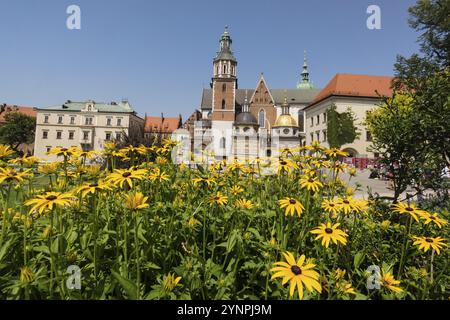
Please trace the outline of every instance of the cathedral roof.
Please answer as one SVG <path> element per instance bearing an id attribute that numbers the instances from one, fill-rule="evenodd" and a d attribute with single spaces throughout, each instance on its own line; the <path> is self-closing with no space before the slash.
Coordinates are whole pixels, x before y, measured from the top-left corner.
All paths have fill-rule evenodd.
<path id="1" fill-rule="evenodd" d="M 298 127 L 297 123 L 293 117 L 291 115 L 287 114 L 281 114 L 277 119 L 274 125 L 273 124 L 273 128 L 282 127 Z"/>
<path id="2" fill-rule="evenodd" d="M 242 125 L 248 124 L 249 125 L 257 125 L 258 123 L 255 117 L 249 112 L 241 112 L 243 113 L 239 113 L 236 117 L 235 124 Z"/>
<path id="3" fill-rule="evenodd" d="M 288 101 L 291 105 L 300 104 L 307 104 L 311 103 L 320 91 L 320 89 L 310 89 L 306 90 L 292 89 L 271 89 L 270 92 L 274 99 L 276 105 L 281 105 L 283 102 L 286 95 Z M 201 109 L 212 109 L 212 89 L 203 89 L 201 104 Z M 240 106 L 244 103 L 246 91 L 247 91 L 249 96 L 253 96 L 254 89 L 236 89 L 236 101 Z"/>

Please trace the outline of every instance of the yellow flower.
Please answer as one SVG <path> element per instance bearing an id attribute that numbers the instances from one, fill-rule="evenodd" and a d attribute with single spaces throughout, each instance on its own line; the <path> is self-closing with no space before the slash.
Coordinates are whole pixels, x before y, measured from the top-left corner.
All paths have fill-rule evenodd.
<path id="1" fill-rule="evenodd" d="M 420 237 L 414 236 L 415 241 L 414 241 L 413 245 L 417 245 L 419 250 L 423 249 L 424 252 L 427 252 L 430 248 L 435 251 L 439 256 L 440 252 L 440 249 L 444 246 L 446 246 L 445 242 L 444 244 L 445 239 L 440 237 L 434 237 L 436 238 L 428 237 Z"/>
<path id="2" fill-rule="evenodd" d="M 90 194 L 94 194 L 97 192 L 101 191 L 110 190 L 110 189 L 109 185 L 103 182 L 99 181 L 98 183 L 87 183 L 78 188 L 77 187 L 76 193 L 81 193 L 82 198 L 86 197 L 86 195 Z"/>
<path id="3" fill-rule="evenodd" d="M 281 209 L 286 208 L 285 210 L 285 214 L 286 216 L 291 215 L 293 216 L 295 212 L 300 217 L 303 212 L 304 208 L 304 206 L 297 200 L 293 198 L 287 197 L 285 198 L 278 201 L 278 202 Z"/>
<path id="4" fill-rule="evenodd" d="M 174 289 L 178 284 L 181 279 L 181 277 L 175 277 L 175 275 L 170 273 L 166 276 L 164 276 L 163 282 L 163 286 L 166 291 L 173 291 Z"/>
<path id="5" fill-rule="evenodd" d="M 391 225 L 391 221 L 387 220 L 383 220 L 385 221 L 382 221 L 380 225 L 383 230 L 387 230 L 390 226 Z"/>
<path id="6" fill-rule="evenodd" d="M 392 291 L 396 293 L 400 293 L 403 292 L 403 289 L 397 286 L 398 284 L 399 286 L 400 282 L 399 280 L 395 280 L 394 276 L 391 273 L 387 272 L 385 274 L 384 270 L 382 276 L 381 281 L 381 285 Z"/>
<path id="7" fill-rule="evenodd" d="M 279 159 L 274 164 L 278 174 L 285 172 L 289 173 L 289 172 L 298 168 L 297 164 L 292 161 L 288 159 L 281 158 Z"/>
<path id="8" fill-rule="evenodd" d="M 142 180 L 147 172 L 145 169 L 115 169 L 115 171 L 109 175 L 106 179 L 106 181 L 108 181 L 114 184 L 114 185 L 118 185 L 122 188 L 124 184 L 126 182 L 131 189 L 133 186 L 133 180 Z"/>
<path id="9" fill-rule="evenodd" d="M 237 185 L 233 185 L 230 190 L 230 192 L 234 195 L 236 195 L 243 192 L 244 190 L 243 188 Z"/>
<path id="10" fill-rule="evenodd" d="M 30 167 L 38 163 L 39 163 L 40 159 L 36 157 L 23 155 L 22 157 L 9 160 L 8 163 L 21 165 Z"/>
<path id="11" fill-rule="evenodd" d="M 65 158 L 69 158 L 75 155 L 79 152 L 79 148 L 74 147 L 70 148 L 66 148 L 56 147 L 57 148 L 52 148 L 48 153 L 47 151 L 47 155 L 52 155 L 61 156 Z"/>
<path id="12" fill-rule="evenodd" d="M 53 235 L 53 231 L 50 226 L 47 226 L 43 231 L 42 236 L 45 240 L 46 239 L 52 236 Z"/>
<path id="13" fill-rule="evenodd" d="M 408 214 L 417 222 L 419 222 L 419 220 L 418 216 L 423 213 L 423 211 L 417 208 L 416 208 L 414 204 L 409 204 L 411 205 L 406 204 L 399 202 L 401 203 L 394 204 L 393 207 L 393 211 L 402 214 Z"/>
<path id="14" fill-rule="evenodd" d="M 30 210 L 30 214 L 36 211 L 38 214 L 42 214 L 46 210 L 52 211 L 54 207 L 63 207 L 68 206 L 76 199 L 73 195 L 69 193 L 52 192 L 48 192 L 44 195 L 40 195 L 33 199 L 31 199 L 25 202 L 25 206 L 33 206 Z"/>
<path id="15" fill-rule="evenodd" d="M 220 192 L 218 192 L 215 194 L 210 196 L 209 198 L 209 202 L 211 206 L 217 204 L 220 206 L 221 206 L 225 205 L 228 201 L 228 197 L 224 195 Z"/>
<path id="16" fill-rule="evenodd" d="M 275 272 L 271 278 L 272 280 L 276 278 L 283 278 L 282 285 L 284 285 L 288 282 L 290 282 L 290 297 L 294 296 L 295 289 L 297 288 L 299 299 L 303 299 L 304 294 L 303 285 L 305 286 L 307 290 L 311 292 L 315 290 L 320 293 L 322 292 L 322 288 L 319 282 L 319 274 L 313 270 L 315 264 L 310 263 L 305 264 L 305 255 L 301 255 L 297 262 L 292 253 L 288 252 L 283 253 L 283 254 L 287 262 L 274 262 L 275 267 L 270 270 L 271 272 Z"/>
<path id="17" fill-rule="evenodd" d="M 52 162 L 54 163 L 44 164 L 38 167 L 38 172 L 45 174 L 53 174 L 57 172 L 59 167 L 59 163 L 57 162 Z"/>
<path id="18" fill-rule="evenodd" d="M 198 177 L 200 178 L 196 178 L 192 179 L 194 186 L 197 186 L 199 183 L 208 185 L 208 187 L 215 183 L 215 181 L 213 179 L 205 177 Z"/>
<path id="19" fill-rule="evenodd" d="M 432 222 L 440 228 L 448 223 L 446 220 L 439 217 L 438 218 L 438 213 L 435 213 L 431 214 L 425 211 L 421 211 L 423 212 L 419 213 L 420 217 L 425 220 L 424 223 L 426 225 Z"/>
<path id="20" fill-rule="evenodd" d="M 20 269 L 20 282 L 23 283 L 28 283 L 32 282 L 35 278 L 35 274 L 29 267 L 25 266 Z"/>
<path id="21" fill-rule="evenodd" d="M 14 152 L 10 147 L 6 145 L 0 144 L 0 160 L 4 160 L 3 159 L 8 157 L 15 153 Z"/>
<path id="22" fill-rule="evenodd" d="M 340 208 L 345 214 L 348 214 L 354 211 L 357 212 L 361 211 L 361 209 L 358 202 L 354 199 L 353 198 L 348 196 L 348 197 L 343 198 L 339 198 L 338 201 Z"/>
<path id="23" fill-rule="evenodd" d="M 237 199 L 235 203 L 236 207 L 244 209 L 252 209 L 253 207 L 253 205 L 251 201 L 250 200 L 242 199 Z"/>
<path id="24" fill-rule="evenodd" d="M 344 270 L 339 268 L 335 270 L 335 280 L 337 281 L 344 278 L 345 274 L 346 274 L 346 270 Z"/>
<path id="25" fill-rule="evenodd" d="M 340 209 L 340 206 L 337 200 L 328 200 L 326 199 L 322 201 L 322 208 L 327 212 L 331 213 L 332 218 L 333 217 L 336 217 Z"/>
<path id="26" fill-rule="evenodd" d="M 318 227 L 311 231 L 309 231 L 313 234 L 317 234 L 316 240 L 323 239 L 321 244 L 327 248 L 328 248 L 331 240 L 336 244 L 339 242 L 346 246 L 348 236 L 343 230 L 338 229 L 339 223 L 333 225 L 329 222 L 326 224 L 322 224 Z"/>
<path id="27" fill-rule="evenodd" d="M 190 217 L 190 218 L 187 223 L 188 228 L 195 230 L 196 230 L 197 226 L 201 223 L 194 217 Z"/>
<path id="28" fill-rule="evenodd" d="M 152 181 L 157 181 L 161 182 L 170 180 L 169 179 L 169 176 L 164 172 L 161 171 L 160 168 L 156 168 L 154 169 L 153 169 L 149 176 L 149 179 Z"/>
<path id="29" fill-rule="evenodd" d="M 351 294 L 356 295 L 356 291 L 355 290 L 352 286 L 352 284 L 346 281 L 341 282 L 343 283 L 338 282 L 336 285 L 336 288 L 341 292 L 345 294 Z"/>
<path id="30" fill-rule="evenodd" d="M 324 151 L 326 155 L 333 158 L 342 157 L 347 157 L 348 155 L 348 153 L 337 148 L 332 148 Z"/>
<path id="31" fill-rule="evenodd" d="M 305 188 L 309 191 L 317 192 L 324 185 L 315 177 L 307 176 L 303 176 L 300 180 L 300 184 L 301 188 Z"/>
<path id="32" fill-rule="evenodd" d="M 25 177 L 26 178 L 30 176 L 29 172 L 31 171 L 29 169 L 25 171 L 21 172 L 14 170 L 16 169 L 8 168 L 0 168 L 0 183 L 7 182 L 7 183 L 14 182 L 17 184 L 23 182 Z"/>
<path id="33" fill-rule="evenodd" d="M 149 207 L 149 204 L 147 203 L 148 199 L 148 197 L 144 197 L 144 195 L 140 192 L 133 192 L 135 193 L 130 193 L 126 195 L 125 196 L 125 207 L 131 210 L 140 210 Z"/>

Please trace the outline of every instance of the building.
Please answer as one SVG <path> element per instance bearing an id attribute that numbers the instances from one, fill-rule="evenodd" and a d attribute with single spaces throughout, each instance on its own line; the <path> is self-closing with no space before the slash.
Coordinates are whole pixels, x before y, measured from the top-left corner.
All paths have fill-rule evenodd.
<path id="1" fill-rule="evenodd" d="M 213 61 L 213 76 L 209 89 L 203 89 L 199 113 L 195 113 L 193 136 L 193 151 L 196 152 L 207 149 L 214 154 L 216 159 L 237 158 L 257 155 L 262 156 L 270 155 L 282 145 L 300 145 L 305 138 L 305 115 L 304 110 L 315 98 L 321 89 L 316 89 L 310 81 L 306 55 L 297 88 L 291 89 L 270 89 L 262 73 L 254 89 L 242 89 L 238 88 L 237 66 L 238 62 L 231 49 L 232 40 L 227 27 L 220 40 L 219 50 Z M 246 151 L 250 151 L 250 156 Z"/>
<path id="2" fill-rule="evenodd" d="M 149 117 L 145 114 L 144 123 L 145 123 L 144 128 L 144 134 L 146 139 L 151 139 L 152 136 L 158 139 L 164 139 L 170 137 L 173 132 L 178 129 L 182 127 L 182 119 L 180 114 L 178 118 L 177 117 L 167 118 L 161 113 L 161 117 Z"/>
<path id="3" fill-rule="evenodd" d="M 29 107 L 13 105 L 1 104 L 0 107 L 0 126 L 6 123 L 6 115 L 11 113 L 18 112 L 31 117 L 36 118 L 37 113 L 36 108 L 32 107 Z M 23 144 L 19 145 L 18 149 L 19 151 L 24 153 L 25 154 L 33 154 L 34 148 L 34 143 L 29 143 L 31 144 Z"/>
<path id="4" fill-rule="evenodd" d="M 262 74 L 254 89 L 242 89 L 238 87 L 238 61 L 231 50 L 232 40 L 227 28 L 220 39 L 219 51 L 213 60 L 212 80 L 209 88 L 203 89 L 200 106 L 184 124 L 191 138 L 191 152 L 197 154 L 206 152 L 215 155 L 215 159 L 244 158 L 271 156 L 277 156 L 280 150 L 318 141 L 328 148 L 326 111 L 334 104 L 339 112 L 345 111 L 349 108 L 354 112 L 357 119 L 356 125 L 361 133 L 360 137 L 353 143 L 342 147 L 353 157 L 372 158 L 378 156 L 367 151 L 371 138 L 364 125 L 366 112 L 376 107 L 381 101 L 383 96 L 391 96 L 391 77 L 344 74 L 338 74 L 322 89 L 315 88 L 310 79 L 306 53 L 296 88 L 271 89 Z"/>
<path id="5" fill-rule="evenodd" d="M 343 112 L 350 108 L 355 115 L 356 119 L 355 124 L 361 135 L 352 143 L 341 147 L 348 152 L 351 157 L 366 158 L 375 158 L 379 156 L 368 151 L 371 142 L 371 136 L 364 124 L 366 113 L 379 105 L 383 96 L 392 96 L 391 84 L 393 77 L 347 74 L 337 74 L 317 96 L 311 104 L 306 109 L 306 142 L 309 144 L 314 141 L 318 141 L 323 145 L 328 147 L 327 138 L 327 126 L 326 111 L 335 104 L 337 112 Z"/>
<path id="6" fill-rule="evenodd" d="M 48 156 L 47 153 L 51 148 L 58 147 L 63 147 L 67 148 L 76 146 L 88 151 L 93 150 L 99 151 L 103 149 L 106 141 L 118 140 L 122 141 L 126 138 L 131 140 L 136 139 L 141 140 L 143 136 L 144 124 L 144 119 L 138 117 L 135 111 L 127 101 L 123 101 L 120 103 L 112 102 L 108 104 L 95 102 L 90 100 L 85 102 L 75 102 L 68 100 L 64 104 L 56 106 L 37 109 L 37 123 L 35 139 L 35 156 L 51 161 L 55 160 L 56 156 Z"/>

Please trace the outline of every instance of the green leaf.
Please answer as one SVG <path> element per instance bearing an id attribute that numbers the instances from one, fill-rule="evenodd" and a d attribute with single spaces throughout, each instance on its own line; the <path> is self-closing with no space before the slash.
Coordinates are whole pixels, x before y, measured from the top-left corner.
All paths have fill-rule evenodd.
<path id="1" fill-rule="evenodd" d="M 365 257 L 363 251 L 359 251 L 359 252 L 355 254 L 354 259 L 354 266 L 356 269 L 359 268 L 359 267 L 363 261 Z"/>
<path id="2" fill-rule="evenodd" d="M 0 250 L 0 262 L 4 258 L 9 251 L 10 250 L 8 250 L 14 241 L 14 238 L 12 238 L 7 241 L 7 242 L 3 244 L 2 248 Z"/>
<path id="3" fill-rule="evenodd" d="M 131 282 L 129 279 L 125 278 L 118 273 L 113 270 L 110 272 L 119 283 L 125 291 L 127 294 L 129 299 L 136 300 L 137 298 L 137 288 L 135 284 L 136 283 Z"/>

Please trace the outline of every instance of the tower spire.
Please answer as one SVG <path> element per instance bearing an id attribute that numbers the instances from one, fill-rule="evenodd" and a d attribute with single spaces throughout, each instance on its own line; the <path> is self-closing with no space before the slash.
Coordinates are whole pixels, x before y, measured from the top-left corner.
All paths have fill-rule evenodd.
<path id="1" fill-rule="evenodd" d="M 304 52 L 304 61 L 302 70 L 301 75 L 301 79 L 297 85 L 297 88 L 300 89 L 310 89 L 314 88 L 312 83 L 310 82 L 309 78 L 309 74 L 307 61 L 307 57 L 306 50 Z"/>

